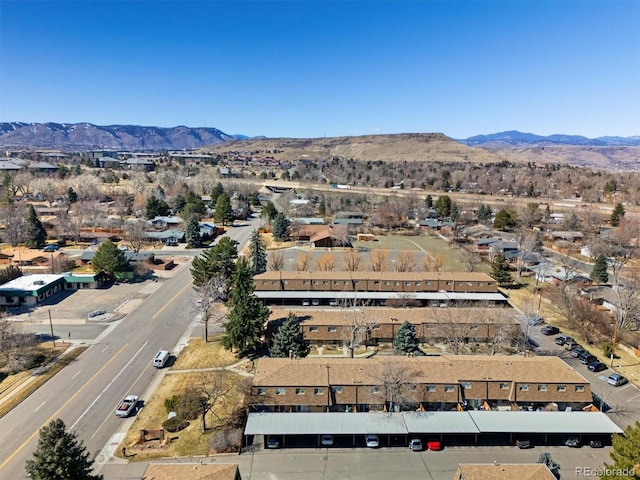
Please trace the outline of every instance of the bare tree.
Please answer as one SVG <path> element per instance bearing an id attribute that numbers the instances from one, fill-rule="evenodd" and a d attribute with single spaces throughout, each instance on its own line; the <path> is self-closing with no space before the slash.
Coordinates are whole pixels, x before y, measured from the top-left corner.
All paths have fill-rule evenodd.
<path id="1" fill-rule="evenodd" d="M 389 411 L 401 411 L 408 408 L 416 403 L 415 392 L 416 385 L 420 376 L 420 372 L 413 368 L 407 368 L 406 364 L 389 359 L 380 360 L 380 365 L 376 365 L 377 369 L 371 376 L 377 380 L 382 386 L 385 399 Z"/>
<path id="2" fill-rule="evenodd" d="M 474 329 L 477 328 L 477 323 L 470 321 L 470 314 L 467 309 L 451 308 L 432 308 L 433 313 L 438 322 L 439 329 L 448 351 L 455 355 L 461 354 L 464 347 L 469 341 L 473 334 Z"/>
<path id="3" fill-rule="evenodd" d="M 271 251 L 268 256 L 268 266 L 269 270 L 275 271 L 279 271 L 283 270 L 284 264 L 284 254 L 280 251 Z"/>
<path id="4" fill-rule="evenodd" d="M 638 328 L 638 320 L 640 317 L 640 269 L 634 268 L 630 277 L 626 281 L 624 286 L 618 285 L 614 285 L 615 299 L 615 305 L 613 311 L 615 318 L 612 339 L 612 352 L 614 352 L 622 332 Z"/>
<path id="5" fill-rule="evenodd" d="M 537 233 L 527 229 L 521 228 L 516 231 L 516 241 L 518 249 L 518 253 L 516 259 L 516 269 L 518 278 L 522 276 L 522 272 L 527 263 L 530 262 L 533 255 L 537 249 L 539 242 Z"/>
<path id="6" fill-rule="evenodd" d="M 363 307 L 359 305 L 357 299 L 344 299 L 340 301 L 340 305 L 342 312 L 342 329 L 343 345 L 349 350 L 350 358 L 354 357 L 354 351 L 366 341 L 371 330 L 376 326 L 375 322 L 369 322 L 366 318 L 366 312 Z"/>
<path id="7" fill-rule="evenodd" d="M 307 252 L 297 254 L 296 259 L 296 271 L 309 271 L 310 269 L 312 259 L 312 255 Z"/>
<path id="8" fill-rule="evenodd" d="M 416 256 L 415 252 L 403 250 L 398 253 L 395 264 L 395 270 L 398 272 L 410 272 L 414 270 L 416 266 Z"/>
<path id="9" fill-rule="evenodd" d="M 371 251 L 369 255 L 369 261 L 371 270 L 375 272 L 383 272 L 387 271 L 388 265 L 388 257 L 389 255 L 388 250 L 377 249 Z"/>
<path id="10" fill-rule="evenodd" d="M 16 328 L 13 322 L 3 315 L 0 319 L 0 353 L 4 358 L 5 367 L 8 372 L 18 372 L 23 370 L 33 362 L 33 358 L 36 353 L 37 341 L 35 335 L 30 333 L 23 333 Z"/>
<path id="11" fill-rule="evenodd" d="M 362 259 L 359 253 L 353 251 L 349 251 L 344 253 L 343 258 L 344 265 L 346 270 L 350 272 L 359 271 L 361 267 L 361 263 Z"/>
<path id="12" fill-rule="evenodd" d="M 200 400 L 201 416 L 201 426 L 203 434 L 207 429 L 206 417 L 209 412 L 219 421 L 223 420 L 220 412 L 226 413 L 230 407 L 230 394 L 236 386 L 237 381 L 234 377 L 234 374 L 221 368 L 213 370 L 199 372 L 197 382 L 193 387 L 201 396 Z"/>
<path id="13" fill-rule="evenodd" d="M 124 237 L 126 241 L 130 244 L 135 253 L 138 253 L 142 247 L 146 239 L 146 223 L 141 220 L 134 220 L 136 221 L 127 222 L 124 229 Z"/>
<path id="14" fill-rule="evenodd" d="M 208 333 L 209 323 L 212 318 L 216 322 L 220 321 L 225 315 L 223 308 L 222 302 L 226 301 L 228 296 L 228 287 L 227 280 L 224 273 L 220 272 L 206 280 L 197 288 L 194 287 L 195 295 L 193 305 L 193 309 L 201 314 L 201 320 L 204 325 L 204 336 L 205 342 L 208 342 Z"/>
<path id="15" fill-rule="evenodd" d="M 335 268 L 335 259 L 334 255 L 330 254 L 325 254 L 318 258 L 317 262 L 317 266 L 320 271 L 333 271 Z"/>
<path id="16" fill-rule="evenodd" d="M 465 266 L 466 271 L 470 272 L 474 272 L 477 266 L 482 263 L 480 256 L 475 252 L 467 248 L 462 247 L 457 253 L 457 257 L 460 262 Z"/>
<path id="17" fill-rule="evenodd" d="M 5 240 L 12 246 L 15 247 L 25 241 L 27 234 L 26 211 L 23 205 L 18 205 L 14 203 L 9 203 L 3 210 L 4 236 Z"/>

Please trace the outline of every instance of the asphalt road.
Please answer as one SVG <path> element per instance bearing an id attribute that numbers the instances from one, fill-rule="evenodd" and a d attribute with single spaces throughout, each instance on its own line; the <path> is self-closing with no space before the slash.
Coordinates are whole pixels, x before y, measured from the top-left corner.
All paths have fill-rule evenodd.
<path id="1" fill-rule="evenodd" d="M 120 400 L 127 394 L 141 395 L 151 383 L 157 373 L 150 362 L 159 349 L 173 349 L 188 329 L 194 315 L 188 304 L 192 297 L 190 263 L 186 263 L 154 292 L 136 309 L 111 327 L 72 364 L 67 367 L 0 420 L 0 480 L 16 480 L 26 478 L 25 463 L 37 446 L 39 429 L 58 417 L 83 440 L 92 457 L 96 456 L 109 441 L 115 433 L 125 428 L 126 421 L 115 416 L 114 411 Z M 231 229 L 227 235 L 239 242 L 239 249 L 245 245 L 254 228 L 258 226 L 259 219 L 255 218 Z M 98 464 L 106 459 L 97 458 Z"/>

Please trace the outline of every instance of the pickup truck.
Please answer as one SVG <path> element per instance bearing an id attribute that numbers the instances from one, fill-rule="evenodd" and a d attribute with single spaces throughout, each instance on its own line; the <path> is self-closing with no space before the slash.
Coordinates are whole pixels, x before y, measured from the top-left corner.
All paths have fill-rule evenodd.
<path id="1" fill-rule="evenodd" d="M 115 411 L 116 416 L 125 418 L 129 416 L 136 407 L 138 400 L 138 396 L 132 395 L 126 395 L 117 407 Z"/>

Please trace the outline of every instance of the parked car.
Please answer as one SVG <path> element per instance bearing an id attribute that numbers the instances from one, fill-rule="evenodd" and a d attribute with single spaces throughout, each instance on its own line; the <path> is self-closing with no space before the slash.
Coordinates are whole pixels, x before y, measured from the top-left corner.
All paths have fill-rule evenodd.
<path id="1" fill-rule="evenodd" d="M 266 444 L 267 448 L 272 449 L 276 449 L 280 448 L 280 444 L 278 439 L 276 437 L 270 436 L 267 439 Z"/>
<path id="2" fill-rule="evenodd" d="M 570 351 L 570 355 L 575 358 L 579 358 L 585 351 L 585 349 L 580 346 L 576 346 Z"/>
<path id="3" fill-rule="evenodd" d="M 423 448 L 422 443 L 420 439 L 411 439 L 409 442 L 409 446 L 410 450 L 415 451 L 422 451 Z"/>
<path id="4" fill-rule="evenodd" d="M 365 436 L 366 447 L 371 448 L 377 448 L 379 445 L 379 440 L 377 435 L 375 434 L 369 434 Z"/>
<path id="5" fill-rule="evenodd" d="M 555 338 L 555 343 L 561 346 L 566 344 L 568 342 L 573 342 L 574 340 L 571 336 L 563 335 L 558 336 L 560 337 Z"/>
<path id="6" fill-rule="evenodd" d="M 602 441 L 598 440 L 592 440 L 589 442 L 589 446 L 592 448 L 602 448 L 603 446 L 603 445 Z"/>
<path id="7" fill-rule="evenodd" d="M 541 328 L 541 333 L 548 336 L 557 334 L 560 332 L 559 328 L 551 325 L 546 325 Z"/>
<path id="8" fill-rule="evenodd" d="M 321 444 L 324 446 L 332 446 L 334 442 L 334 438 L 333 435 L 327 434 L 325 434 L 321 436 Z"/>
<path id="9" fill-rule="evenodd" d="M 536 326 L 540 325 L 544 323 L 544 319 L 541 317 L 533 317 L 528 320 L 528 324 L 531 326 Z"/>
<path id="10" fill-rule="evenodd" d="M 616 387 L 626 384 L 629 381 L 625 377 L 619 374 L 615 373 L 608 377 L 607 382 L 609 384 Z"/>
<path id="11" fill-rule="evenodd" d="M 319 299 L 313 299 L 312 301 L 312 305 L 314 306 L 318 306 L 320 303 Z"/>
<path id="12" fill-rule="evenodd" d="M 302 306 L 309 306 L 310 304 L 310 300 L 308 299 L 303 299 L 302 302 Z"/>
<path id="13" fill-rule="evenodd" d="M 573 340 L 565 342 L 564 347 L 565 349 L 570 351 L 575 348 L 581 346 L 577 341 Z"/>
<path id="14" fill-rule="evenodd" d="M 585 351 L 580 355 L 579 359 L 580 363 L 587 365 L 588 365 L 593 362 L 598 360 L 597 357 L 596 357 L 589 352 Z"/>
<path id="15" fill-rule="evenodd" d="M 607 369 L 607 365 L 599 361 L 594 361 L 587 366 L 588 370 L 595 372 L 599 372 Z"/>
<path id="16" fill-rule="evenodd" d="M 329 305 L 332 307 L 337 307 L 338 305 L 338 301 L 336 299 L 332 299 L 329 301 Z"/>
<path id="17" fill-rule="evenodd" d="M 515 444 L 518 448 L 523 449 L 527 449 L 532 448 L 532 444 L 530 440 L 526 439 L 522 440 L 516 440 Z"/>
<path id="18" fill-rule="evenodd" d="M 442 449 L 442 445 L 440 441 L 428 441 L 427 444 L 427 449 L 431 451 L 438 451 Z"/>
<path id="19" fill-rule="evenodd" d="M 46 245 L 43 249 L 44 252 L 53 252 L 58 251 L 60 247 L 58 245 L 52 244 L 48 244 L 50 245 Z"/>
<path id="20" fill-rule="evenodd" d="M 580 441 L 578 438 L 579 437 L 570 437 L 563 443 L 567 446 L 573 448 L 578 448 L 581 446 Z"/>

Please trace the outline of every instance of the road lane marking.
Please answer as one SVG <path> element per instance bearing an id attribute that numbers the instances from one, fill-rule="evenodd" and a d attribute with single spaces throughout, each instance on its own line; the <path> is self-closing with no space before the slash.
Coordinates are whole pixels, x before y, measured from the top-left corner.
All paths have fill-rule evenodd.
<path id="1" fill-rule="evenodd" d="M 100 353 L 104 353 L 109 347 L 109 345 L 106 346 L 102 349 Z"/>
<path id="2" fill-rule="evenodd" d="M 73 430 L 74 428 L 86 414 L 109 388 L 118 378 L 121 374 L 127 370 L 129 366 L 136 358 L 140 353 L 144 347 L 148 344 L 149 340 L 146 341 L 140 348 L 136 353 L 122 368 L 118 374 L 114 376 L 104 389 L 99 393 L 91 404 L 87 408 L 69 428 L 68 430 Z"/>
<path id="3" fill-rule="evenodd" d="M 134 384 L 135 385 L 144 373 L 150 366 L 149 363 L 141 372 L 136 379 L 132 382 L 130 388 L 129 386 L 128 391 L 130 391 Z M 113 414 L 109 414 L 101 424 L 90 438 L 92 439 L 96 436 L 98 432 L 110 417 L 111 419 Z M 135 358 L 148 342 L 148 340 L 133 357 Z M 119 376 L 122 371 L 117 375 Z M 103 391 L 100 395 L 102 395 Z M 137 405 L 136 410 L 137 412 Z"/>
<path id="4" fill-rule="evenodd" d="M 44 401 L 44 402 L 34 410 L 34 414 L 36 412 L 43 406 L 48 402 L 46 401 Z"/>
<path id="5" fill-rule="evenodd" d="M 82 371 L 81 370 L 79 371 L 72 376 L 72 379 L 76 379 L 74 378 L 79 375 Z"/>
<path id="6" fill-rule="evenodd" d="M 183 294 L 183 293 L 186 289 L 191 287 L 192 279 L 177 293 L 163 306 L 151 317 L 155 318 L 159 316 L 176 298 Z"/>
<path id="7" fill-rule="evenodd" d="M 125 344 L 121 349 L 112 356 L 112 358 L 108 361 L 80 388 L 53 414 L 35 431 L 10 455 L 0 464 L 0 470 L 2 470 L 18 453 L 40 433 L 40 429 L 46 426 L 54 419 L 58 417 L 59 413 L 81 393 L 103 370 L 107 368 L 110 363 L 126 348 L 128 344 Z"/>

